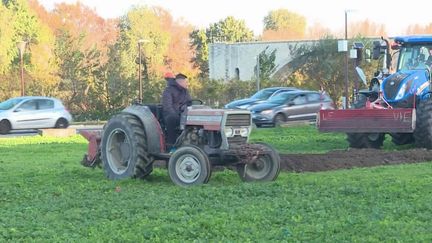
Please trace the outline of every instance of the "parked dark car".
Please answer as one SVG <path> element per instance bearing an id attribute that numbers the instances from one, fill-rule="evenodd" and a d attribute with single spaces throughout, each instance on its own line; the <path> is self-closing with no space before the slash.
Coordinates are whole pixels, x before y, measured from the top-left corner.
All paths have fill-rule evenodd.
<path id="1" fill-rule="evenodd" d="M 332 100 L 327 94 L 314 91 L 284 91 L 286 92 L 281 92 L 273 96 L 264 102 L 259 104 L 254 105 L 248 108 L 252 112 L 253 122 L 259 127 L 263 125 L 277 125 L 292 120 L 311 120 L 316 119 L 317 112 L 321 109 L 334 109 L 335 106 Z"/>
<path id="2" fill-rule="evenodd" d="M 264 101 L 280 92 L 285 91 L 299 90 L 299 89 L 292 87 L 270 87 L 272 88 L 268 88 L 262 89 L 260 90 L 250 97 L 245 99 L 236 100 L 229 103 L 225 105 L 225 108 L 232 109 L 246 109 L 251 106 Z"/>

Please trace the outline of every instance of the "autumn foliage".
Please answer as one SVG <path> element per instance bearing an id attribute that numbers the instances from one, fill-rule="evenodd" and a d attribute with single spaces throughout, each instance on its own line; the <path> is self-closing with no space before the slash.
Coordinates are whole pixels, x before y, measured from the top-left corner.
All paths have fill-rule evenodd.
<path id="1" fill-rule="evenodd" d="M 134 6 L 122 16 L 114 19 L 105 19 L 98 15 L 94 10 L 79 2 L 72 4 L 62 3 L 55 5 L 53 9 L 48 11 L 36 0 L 3 0 L 0 5 L 0 100 L 20 95 L 20 57 L 17 42 L 27 42 L 23 58 L 24 77 L 26 95 L 42 95 L 59 97 L 76 114 L 91 114 L 93 115 L 76 119 L 103 119 L 102 113 L 106 115 L 128 105 L 136 99 L 138 94 L 139 51 L 137 46 L 141 46 L 141 68 L 144 85 L 144 102 L 158 102 L 162 91 L 166 84 L 162 77 L 166 71 L 186 73 L 190 78 L 191 94 L 210 99 L 217 103 L 222 96 L 246 94 L 250 89 L 242 83 L 225 84 L 208 80 L 209 67 L 208 63 L 210 44 L 218 42 L 271 41 L 277 40 L 320 39 L 327 36 L 340 36 L 340 33 L 333 33 L 329 28 L 318 23 L 308 24 L 304 16 L 286 9 L 271 10 L 263 19 L 264 27 L 263 33 L 256 37 L 243 20 L 230 16 L 211 24 L 207 28 L 199 29 L 181 19 L 174 19 L 168 10 L 155 6 Z M 386 35 L 385 26 L 366 19 L 360 22 L 351 22 L 349 26 L 349 37 Z M 432 33 L 432 24 L 423 26 L 419 25 L 409 26 L 406 32 L 410 34 L 419 34 Z"/>

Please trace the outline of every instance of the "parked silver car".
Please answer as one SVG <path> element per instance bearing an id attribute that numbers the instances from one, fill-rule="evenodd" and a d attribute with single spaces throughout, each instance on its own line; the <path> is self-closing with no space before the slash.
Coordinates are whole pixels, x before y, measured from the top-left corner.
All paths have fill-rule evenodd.
<path id="1" fill-rule="evenodd" d="M 7 134 L 10 130 L 21 129 L 55 128 L 67 128 L 72 120 L 72 116 L 64 106 L 61 101 L 55 98 L 30 96 L 26 97 L 20 97 L 12 98 L 0 103 L 0 134 Z"/>
<path id="2" fill-rule="evenodd" d="M 326 94 L 314 91 L 299 91 L 290 91 L 282 92 L 270 98 L 263 103 L 257 104 L 248 108 L 252 113 L 253 121 L 257 127 L 265 125 L 276 125 L 292 120 L 309 120 L 316 119 L 317 112 L 321 109 L 335 109 L 335 106 L 331 98 Z"/>

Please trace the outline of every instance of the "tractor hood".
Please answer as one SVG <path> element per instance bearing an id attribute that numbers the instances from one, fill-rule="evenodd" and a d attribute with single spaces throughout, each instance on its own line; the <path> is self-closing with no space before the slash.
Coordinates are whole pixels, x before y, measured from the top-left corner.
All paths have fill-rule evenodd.
<path id="1" fill-rule="evenodd" d="M 409 103 L 413 102 L 414 94 L 417 96 L 421 96 L 429 90 L 429 81 L 428 72 L 425 70 L 403 70 L 391 75 L 382 81 L 381 88 L 385 100 L 390 103 L 394 103 L 406 100 Z"/>
<path id="2" fill-rule="evenodd" d="M 223 124 L 233 126 L 251 126 L 251 112 L 247 110 L 233 110 L 213 109 L 203 106 L 191 106 L 193 107 L 188 107 L 187 116 L 182 115 L 182 119 L 181 124 L 199 126 L 203 126 L 205 130 L 214 131 L 220 131 Z"/>

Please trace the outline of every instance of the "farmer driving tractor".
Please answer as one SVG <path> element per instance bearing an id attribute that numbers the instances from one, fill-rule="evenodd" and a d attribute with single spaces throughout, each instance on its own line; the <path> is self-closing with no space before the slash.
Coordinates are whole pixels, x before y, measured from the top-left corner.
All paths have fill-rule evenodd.
<path id="1" fill-rule="evenodd" d="M 166 127 L 167 134 L 166 139 L 167 149 L 171 152 L 175 150 L 174 145 L 176 141 L 177 137 L 177 129 L 180 124 L 180 117 L 183 110 L 190 102 L 192 100 L 188 91 L 188 83 L 187 76 L 181 73 L 180 73 L 175 76 L 171 73 L 166 73 L 164 76 L 167 82 L 167 86 L 164 91 L 162 97 L 162 103 L 164 120 Z"/>

